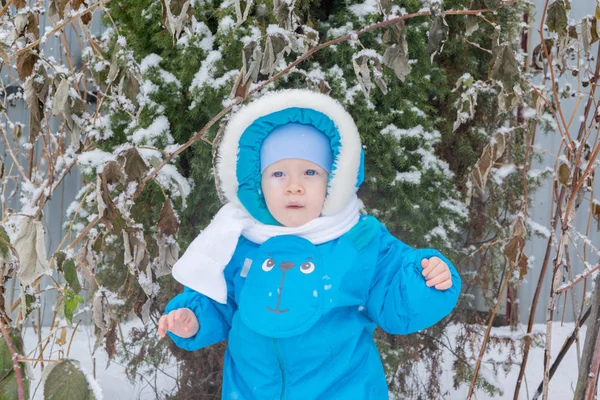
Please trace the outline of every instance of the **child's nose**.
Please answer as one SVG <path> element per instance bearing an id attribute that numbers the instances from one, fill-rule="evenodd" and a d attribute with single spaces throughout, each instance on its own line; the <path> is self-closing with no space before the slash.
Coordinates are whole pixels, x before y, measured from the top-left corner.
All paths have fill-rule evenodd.
<path id="1" fill-rule="evenodd" d="M 287 188 L 286 191 L 291 194 L 302 194 L 303 192 L 304 191 L 302 186 L 296 182 L 290 182 L 290 183 Z"/>

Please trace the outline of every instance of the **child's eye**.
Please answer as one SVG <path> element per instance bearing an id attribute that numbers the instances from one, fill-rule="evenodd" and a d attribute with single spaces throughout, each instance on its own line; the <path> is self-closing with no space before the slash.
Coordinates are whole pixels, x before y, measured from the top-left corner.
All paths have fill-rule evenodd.
<path id="1" fill-rule="evenodd" d="M 277 171 L 273 173 L 273 176 L 276 177 L 281 177 L 283 176 L 283 172 L 279 171 Z"/>
<path id="2" fill-rule="evenodd" d="M 317 173 L 317 171 L 312 169 L 310 169 L 306 171 L 306 174 L 310 176 L 316 175 Z"/>

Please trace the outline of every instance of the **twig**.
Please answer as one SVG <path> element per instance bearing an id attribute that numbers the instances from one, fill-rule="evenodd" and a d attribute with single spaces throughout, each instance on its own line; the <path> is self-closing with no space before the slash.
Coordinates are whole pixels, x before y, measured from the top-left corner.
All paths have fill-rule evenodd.
<path id="1" fill-rule="evenodd" d="M 0 329 L 3 335 L 12 358 L 14 371 L 15 371 L 17 387 L 18 394 L 19 400 L 25 400 L 21 375 L 21 371 L 18 362 L 18 356 L 15 351 L 11 340 L 8 332 L 5 327 L 4 323 L 0 323 Z"/>
<path id="2" fill-rule="evenodd" d="M 558 111 L 561 118 L 562 126 L 567 130 L 565 133 L 568 139 L 568 142 L 565 142 L 570 151 L 574 148 L 574 144 L 568 133 L 568 129 L 565 119 L 563 115 L 562 109 L 558 94 L 555 80 L 553 64 L 548 51 L 543 33 L 543 29 L 545 22 L 546 13 L 548 6 L 549 0 L 546 0 L 542 14 L 539 31 L 540 35 L 542 48 L 544 51 L 544 53 L 550 67 L 551 79 L 552 80 L 551 84 Z M 561 134 L 562 136 L 562 129 Z"/>
<path id="3" fill-rule="evenodd" d="M 577 277 L 577 278 L 568 284 L 560 287 L 561 288 L 557 289 L 555 293 L 558 295 L 567 290 L 571 288 L 595 272 L 600 269 L 600 264 L 598 264 L 591 269 L 587 269 L 586 272 Z"/>
<path id="4" fill-rule="evenodd" d="M 467 400 L 468 400 L 473 396 L 479 371 L 485 351 L 489 337 L 490 332 L 492 327 L 492 323 L 501 302 L 502 298 L 511 276 L 515 266 L 511 265 L 504 279 L 501 290 L 495 305 L 490 315 L 485 334 L 482 342 L 480 351 L 476 363 L 474 370 L 473 377 L 469 391 L 467 396 Z"/>
<path id="5" fill-rule="evenodd" d="M 545 254 L 533 299 L 530 312 L 527 330 L 527 334 L 532 333 L 535 318 L 535 314 L 548 264 L 552 247 L 554 232 L 555 232 L 557 220 L 560 212 L 562 202 L 565 192 L 565 188 L 562 187 L 556 203 L 556 208 L 554 216 L 551 221 L 552 232 L 548 240 Z M 527 337 L 524 344 L 524 351 L 521 366 L 515 387 L 514 400 L 517 400 L 519 395 L 521 383 L 523 379 L 530 349 L 531 344 L 531 340 Z"/>
<path id="6" fill-rule="evenodd" d="M 66 357 L 68 358 L 70 353 L 72 343 L 76 332 L 78 327 L 81 322 L 81 319 L 80 319 L 75 326 L 67 349 Z"/>
<path id="7" fill-rule="evenodd" d="M 103 0 L 95 4 L 76 14 L 72 15 L 67 19 L 50 31 L 40 38 L 21 49 L 9 56 L 9 62 L 21 54 L 26 52 L 37 46 L 41 41 L 46 39 L 50 37 L 62 29 L 73 21 L 91 11 L 110 2 L 110 0 Z"/>
<path id="8" fill-rule="evenodd" d="M 577 339 L 578 335 L 579 328 L 583 325 L 589 316 L 591 311 L 591 307 L 587 309 L 587 310 L 578 323 L 577 323 L 573 332 L 565 341 L 551 367 L 549 373 L 549 378 L 551 379 L 573 343 Z M 532 400 L 537 400 L 538 396 L 542 394 L 543 386 L 543 380 L 539 385 L 535 394 Z"/>

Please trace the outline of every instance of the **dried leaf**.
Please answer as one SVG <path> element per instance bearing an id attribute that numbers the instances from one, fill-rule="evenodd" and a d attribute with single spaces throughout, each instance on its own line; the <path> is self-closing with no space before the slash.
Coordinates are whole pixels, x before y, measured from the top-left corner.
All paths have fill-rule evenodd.
<path id="1" fill-rule="evenodd" d="M 472 35 L 476 31 L 479 29 L 479 18 L 475 15 L 467 15 L 465 23 L 465 35 L 468 37 Z M 469 6 L 470 10 L 479 10 L 485 8 L 481 4 L 480 0 L 472 0 L 470 7 Z"/>
<path id="2" fill-rule="evenodd" d="M 134 181 L 141 182 L 149 168 L 135 147 L 132 147 L 126 151 L 124 155 L 120 157 L 126 177 L 126 182 L 128 183 Z"/>
<path id="3" fill-rule="evenodd" d="M 30 51 L 26 51 L 21 53 L 17 56 L 17 70 L 20 80 L 25 81 L 27 77 L 29 77 L 33 72 L 35 63 L 36 63 L 39 57 L 34 53 Z"/>
<path id="4" fill-rule="evenodd" d="M 540 95 L 536 94 L 538 92 L 534 93 L 534 101 L 536 109 L 536 116 L 541 116 L 544 112 L 546 104 L 545 100 L 544 98 L 546 94 L 545 90 L 544 88 Z"/>
<path id="5" fill-rule="evenodd" d="M 369 99 L 370 92 L 372 85 L 368 63 L 370 57 L 362 56 L 357 59 L 353 58 L 352 60 L 354 71 L 365 96 L 366 99 Z"/>
<path id="6" fill-rule="evenodd" d="M 78 11 L 83 4 L 84 8 L 87 7 L 85 0 L 71 0 L 71 9 L 75 11 Z M 92 19 L 92 14 L 91 12 L 87 12 L 81 16 L 82 23 L 85 25 L 89 24 L 89 23 Z"/>
<path id="7" fill-rule="evenodd" d="M 547 67 L 547 61 L 546 54 L 541 43 L 535 47 L 535 48 L 532 54 L 532 67 L 537 71 L 542 71 L 542 70 L 546 71 Z M 546 49 L 548 52 L 548 54 L 551 54 L 554 46 L 554 39 L 546 39 L 545 42 Z"/>
<path id="8" fill-rule="evenodd" d="M 159 254 L 154 266 L 154 274 L 157 279 L 163 276 L 171 274 L 172 268 L 179 258 L 179 247 L 173 237 L 170 237 L 160 233 L 157 238 L 157 242 Z"/>
<path id="9" fill-rule="evenodd" d="M 102 224 L 103 222 L 109 231 L 115 231 L 120 232 L 123 226 L 122 218 L 119 219 L 120 214 L 118 209 L 111 198 L 108 185 L 118 183 L 122 183 L 123 175 L 120 165 L 116 162 L 113 161 L 106 164 L 102 173 L 102 175 L 97 177 L 96 192 L 97 205 Z"/>
<path id="10" fill-rule="evenodd" d="M 121 47 L 117 44 L 114 49 L 111 59 L 111 63 L 107 77 L 107 84 L 109 85 L 116 81 L 120 74 L 121 70 L 119 63 L 119 59 L 118 55 Z"/>
<path id="11" fill-rule="evenodd" d="M 118 88 L 118 93 L 124 96 L 131 101 L 135 108 L 137 109 L 138 105 L 137 97 L 140 91 L 140 85 L 139 80 L 131 71 L 126 71 L 122 76 Z"/>
<path id="12" fill-rule="evenodd" d="M 592 40 L 591 42 L 592 44 L 600 40 L 600 23 L 597 22 L 600 21 L 600 19 L 596 18 L 592 18 L 594 19 L 591 19 L 591 26 Z"/>
<path id="13" fill-rule="evenodd" d="M 492 151 L 490 145 L 486 145 L 480 158 L 477 162 L 474 169 L 472 173 L 474 183 L 478 186 L 480 190 L 484 190 L 488 175 L 490 171 L 491 167 L 493 163 L 492 158 Z"/>
<path id="14" fill-rule="evenodd" d="M 271 76 L 274 70 L 284 56 L 290 53 L 291 50 L 287 39 L 281 35 L 276 34 L 268 36 L 265 42 L 265 51 L 262 57 L 262 61 L 260 69 L 260 74 Z"/>
<path id="15" fill-rule="evenodd" d="M 188 11 L 190 8 L 190 0 L 161 0 L 162 8 L 163 6 L 162 22 L 165 27 L 171 34 L 175 44 L 184 30 L 184 26 L 190 18 Z"/>
<path id="16" fill-rule="evenodd" d="M 152 302 L 152 299 L 148 299 L 143 305 L 141 310 L 140 317 L 144 325 L 147 325 L 150 320 L 150 314 Z"/>
<path id="17" fill-rule="evenodd" d="M 57 115 L 61 113 L 70 114 L 70 110 L 68 105 L 69 95 L 69 84 L 67 78 L 61 80 L 57 88 L 52 104 L 52 115 Z"/>
<path id="18" fill-rule="evenodd" d="M 498 133 L 494 135 L 494 136 L 492 144 L 492 149 L 493 161 L 495 162 L 501 158 L 506 148 L 506 135 L 501 133 Z"/>
<path id="19" fill-rule="evenodd" d="M 320 81 L 317 87 L 320 93 L 327 94 L 328 94 L 331 92 L 331 88 L 329 84 L 324 80 L 320 80 Z"/>
<path id="20" fill-rule="evenodd" d="M 509 45 L 504 45 L 498 48 L 490 78 L 501 82 L 505 92 L 511 94 L 515 85 L 520 81 L 520 69 L 513 50 Z"/>
<path id="21" fill-rule="evenodd" d="M 66 328 L 61 328 L 59 337 L 56 339 L 55 343 L 60 346 L 64 346 L 67 342 L 66 338 L 67 336 Z"/>
<path id="22" fill-rule="evenodd" d="M 123 229 L 124 247 L 125 252 L 124 255 L 124 260 L 125 264 L 138 271 L 145 271 L 149 263 L 149 256 L 146 250 L 146 244 L 143 239 L 143 232 L 130 228 Z"/>
<path id="23" fill-rule="evenodd" d="M 292 26 L 291 14 L 294 9 L 295 0 L 290 1 L 274 0 L 273 3 L 273 12 L 278 20 L 279 26 L 287 30 L 291 30 Z"/>
<path id="24" fill-rule="evenodd" d="M 98 290 L 95 295 L 92 305 L 92 312 L 94 319 L 95 324 L 100 330 L 102 336 L 106 335 L 111 325 L 111 320 L 110 316 L 109 305 L 105 295 L 103 291 Z"/>
<path id="25" fill-rule="evenodd" d="M 87 239 L 84 243 L 79 249 L 77 256 L 77 258 L 80 262 L 80 270 L 82 275 L 85 279 L 87 288 L 93 290 L 96 288 L 96 282 L 93 276 L 95 274 L 98 261 L 98 256 L 93 248 L 94 242 L 92 239 Z"/>
<path id="26" fill-rule="evenodd" d="M 16 251 L 19 256 L 19 266 L 18 277 L 23 285 L 30 285 L 41 276 L 49 271 L 49 265 L 46 256 L 44 237 L 44 230 L 41 222 L 28 217 L 23 217 L 19 229 L 14 245 Z"/>
<path id="27" fill-rule="evenodd" d="M 594 200 L 592 204 L 592 214 L 597 223 L 597 230 L 600 231 L 600 203 L 598 200 Z"/>
<path id="28" fill-rule="evenodd" d="M 546 23 L 550 32 L 556 32 L 560 36 L 566 36 L 567 34 L 568 17 L 567 10 L 570 9 L 570 4 L 568 0 L 555 0 L 547 9 Z"/>
<path id="29" fill-rule="evenodd" d="M 519 260 L 518 264 L 519 274 L 519 280 L 521 280 L 522 281 L 527 274 L 528 272 L 528 258 L 527 256 L 523 254 Z"/>
<path id="30" fill-rule="evenodd" d="M 581 22 L 581 33 L 585 57 L 589 57 L 591 48 L 592 40 L 592 27 L 589 18 L 584 18 Z"/>
<path id="31" fill-rule="evenodd" d="M 570 167 L 565 163 L 561 163 L 559 167 L 558 173 L 558 177 L 559 181 L 562 185 L 567 186 L 570 180 L 571 174 Z"/>
<path id="32" fill-rule="evenodd" d="M 245 71 L 241 70 L 237 77 L 231 92 L 229 96 L 233 99 L 240 98 L 245 99 L 249 91 L 250 86 L 252 81 L 247 81 L 246 84 L 243 84 L 244 78 L 244 72 Z"/>
<path id="33" fill-rule="evenodd" d="M 520 259 L 522 255 L 522 251 L 525 244 L 525 240 L 520 236 L 514 236 L 504 248 L 504 255 L 507 260 L 510 264 L 514 266 L 518 265 Z"/>
<path id="34" fill-rule="evenodd" d="M 375 63 L 373 71 L 373 74 L 374 80 L 379 89 L 381 90 L 384 95 L 388 93 L 387 83 L 385 81 L 382 66 L 378 59 L 373 60 Z M 324 93 L 329 93 L 327 92 L 321 92 Z M 329 90 L 331 90 L 330 87 Z"/>
<path id="35" fill-rule="evenodd" d="M 404 21 L 402 20 L 393 25 L 390 25 L 384 34 L 383 41 L 387 46 L 383 58 L 383 63 L 389 68 L 393 69 L 398 79 L 404 82 L 405 77 L 410 73 L 411 69 L 408 60 L 408 45 L 406 39 L 404 25 Z"/>
<path id="36" fill-rule="evenodd" d="M 245 86 L 249 80 L 254 84 L 257 80 L 262 58 L 262 53 L 257 43 L 252 41 L 246 44 L 242 50 L 242 60 L 243 62 L 244 80 L 243 82 Z"/>
<path id="37" fill-rule="evenodd" d="M 431 25 L 428 37 L 428 41 L 427 52 L 430 57 L 431 63 L 436 54 L 440 53 L 443 49 L 444 44 L 448 37 L 448 30 L 449 30 L 447 22 L 446 22 L 443 14 L 438 14 L 440 15 L 435 16 Z"/>
<path id="38" fill-rule="evenodd" d="M 524 220 L 522 216 L 520 216 L 516 218 L 512 228 L 513 234 L 515 236 L 519 236 L 523 238 L 525 238 L 527 230 L 525 224 Z"/>
<path id="39" fill-rule="evenodd" d="M 116 348 L 117 337 L 116 330 L 116 323 L 113 321 L 109 330 L 105 336 L 106 340 L 105 349 L 108 355 L 107 366 L 108 367 L 111 361 L 117 353 Z"/>
<path id="40" fill-rule="evenodd" d="M 49 85 L 46 72 L 43 66 L 38 69 L 38 76 L 26 80 L 24 86 L 25 98 L 28 109 L 30 113 L 29 129 L 30 139 L 35 140 L 41 131 L 41 121 L 43 117 L 43 107 L 49 89 Z"/>
<path id="41" fill-rule="evenodd" d="M 64 19 L 64 11 L 66 6 L 69 2 L 69 0 L 51 0 L 50 5 L 48 11 L 48 16 L 52 18 L 53 17 L 57 15 L 58 15 L 60 20 Z"/>
<path id="42" fill-rule="evenodd" d="M 171 202 L 168 198 L 165 201 L 159 217 L 157 229 L 161 233 L 168 236 L 175 236 L 179 227 L 179 222 L 177 218 L 174 213 Z"/>

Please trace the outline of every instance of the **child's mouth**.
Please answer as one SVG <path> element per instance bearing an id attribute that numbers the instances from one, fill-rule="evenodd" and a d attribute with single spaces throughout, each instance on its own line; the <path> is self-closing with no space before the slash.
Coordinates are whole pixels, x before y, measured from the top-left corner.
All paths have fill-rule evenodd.
<path id="1" fill-rule="evenodd" d="M 303 208 L 303 206 L 298 204 L 291 204 L 286 206 L 289 209 L 294 209 L 294 210 Z"/>

